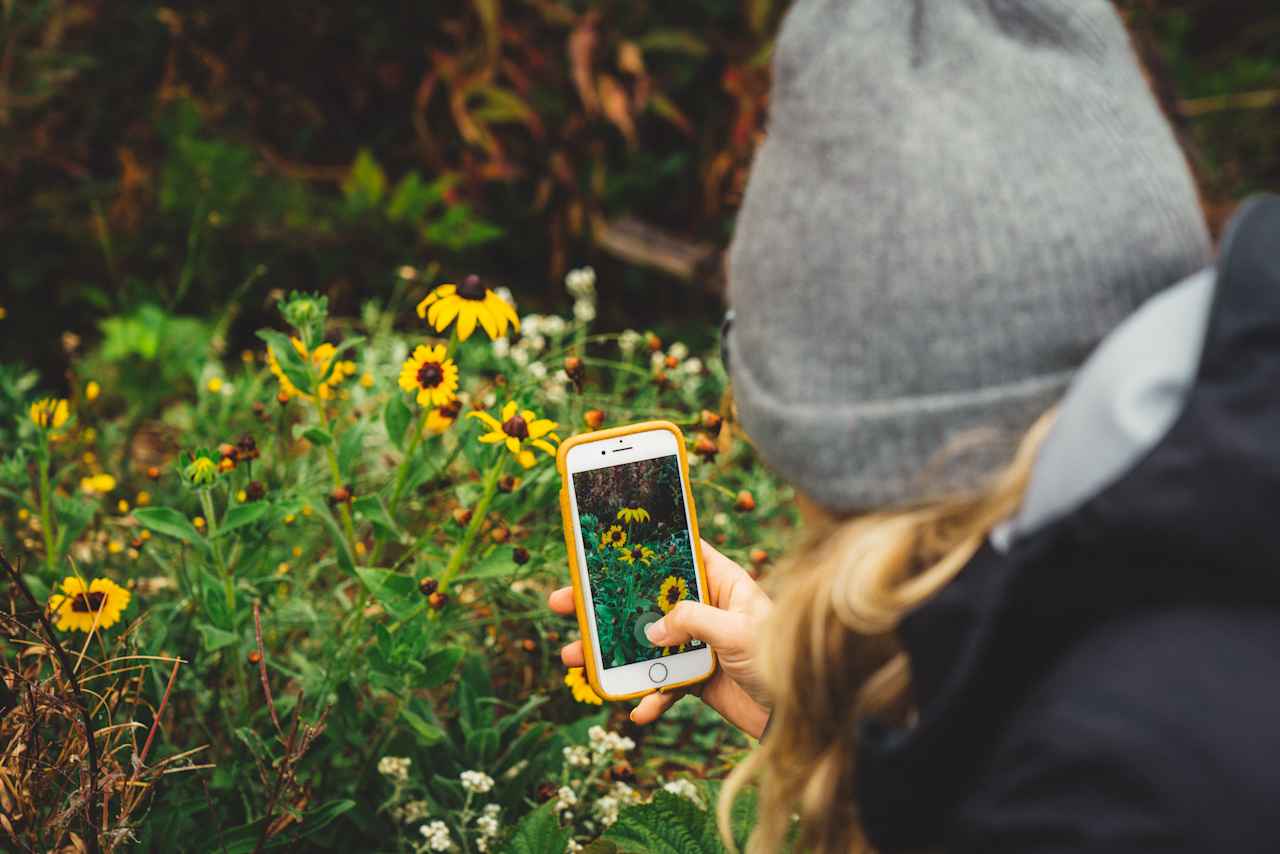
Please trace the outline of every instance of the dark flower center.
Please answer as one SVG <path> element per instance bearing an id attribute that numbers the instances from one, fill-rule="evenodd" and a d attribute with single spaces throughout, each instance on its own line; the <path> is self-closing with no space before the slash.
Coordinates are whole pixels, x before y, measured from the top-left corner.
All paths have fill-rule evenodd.
<path id="1" fill-rule="evenodd" d="M 442 382 L 444 375 L 443 368 L 439 363 L 433 362 L 426 362 L 419 369 L 417 373 L 417 380 L 419 385 L 423 388 L 433 388 L 437 386 Z"/>
<path id="2" fill-rule="evenodd" d="M 472 274 L 466 277 L 462 283 L 457 289 L 456 293 L 460 298 L 476 301 L 481 301 L 485 299 L 487 289 L 483 284 L 478 275 Z"/>
<path id="3" fill-rule="evenodd" d="M 667 595 L 667 601 L 672 604 L 677 603 L 680 599 L 680 591 L 678 585 L 672 585 L 669 589 Z"/>
<path id="4" fill-rule="evenodd" d="M 99 611 L 106 599 L 106 594 L 100 591 L 93 591 L 93 592 L 77 594 L 72 601 L 72 610 L 78 612 L 93 613 Z"/>
<path id="5" fill-rule="evenodd" d="M 460 411 L 461 407 L 461 402 L 456 399 L 438 407 L 438 411 L 441 416 L 452 419 L 456 417 Z"/>
<path id="6" fill-rule="evenodd" d="M 502 424 L 502 429 L 507 435 L 521 440 L 525 439 L 529 436 L 529 432 L 527 423 L 520 415 L 516 414 Z"/>
<path id="7" fill-rule="evenodd" d="M 643 552 L 642 547 L 636 546 L 631 551 L 631 556 L 635 559 L 639 559 L 643 557 Z"/>

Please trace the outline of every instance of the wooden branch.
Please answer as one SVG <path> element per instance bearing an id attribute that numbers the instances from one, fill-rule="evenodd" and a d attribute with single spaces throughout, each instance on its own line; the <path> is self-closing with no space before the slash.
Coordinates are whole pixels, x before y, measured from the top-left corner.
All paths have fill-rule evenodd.
<path id="1" fill-rule="evenodd" d="M 597 246 L 612 255 L 629 263 L 656 269 L 687 282 L 703 281 L 711 288 L 720 276 L 719 247 L 709 242 L 688 240 L 628 215 L 613 221 L 600 217 L 594 218 L 592 223 L 594 240 Z"/>

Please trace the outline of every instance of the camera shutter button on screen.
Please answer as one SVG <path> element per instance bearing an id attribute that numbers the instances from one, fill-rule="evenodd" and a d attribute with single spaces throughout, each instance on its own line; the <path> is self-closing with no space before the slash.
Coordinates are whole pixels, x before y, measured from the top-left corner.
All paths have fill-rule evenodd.
<path id="1" fill-rule="evenodd" d="M 656 683 L 661 683 L 668 677 L 668 670 L 665 664 L 659 663 L 654 663 L 649 669 L 649 678 Z"/>

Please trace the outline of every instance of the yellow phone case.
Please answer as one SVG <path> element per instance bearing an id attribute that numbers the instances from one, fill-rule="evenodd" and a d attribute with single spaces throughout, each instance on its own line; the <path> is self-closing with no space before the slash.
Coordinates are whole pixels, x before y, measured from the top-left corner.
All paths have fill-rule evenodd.
<path id="1" fill-rule="evenodd" d="M 593 641 L 587 616 L 581 571 L 577 563 L 577 546 L 567 484 L 566 462 L 568 450 L 580 444 L 657 429 L 666 430 L 675 434 L 690 524 L 695 540 L 692 551 L 702 592 L 709 589 L 702 556 L 697 518 L 689 476 L 689 469 L 683 434 L 672 422 L 657 420 L 582 434 L 571 437 L 560 444 L 557 459 L 557 468 L 561 477 L 560 504 L 575 604 L 575 609 L 584 647 L 585 671 L 592 689 L 601 697 L 611 702 L 639 698 L 655 692 L 667 692 L 706 680 L 714 673 L 716 664 L 715 653 L 711 649 L 711 665 L 705 674 L 679 683 L 622 695 L 609 694 L 604 691 L 594 663 Z"/>

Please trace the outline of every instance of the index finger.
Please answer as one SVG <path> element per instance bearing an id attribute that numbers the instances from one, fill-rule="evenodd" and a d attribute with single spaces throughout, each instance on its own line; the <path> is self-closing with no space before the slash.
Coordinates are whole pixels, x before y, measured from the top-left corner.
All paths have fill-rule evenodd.
<path id="1" fill-rule="evenodd" d="M 552 592 L 548 597 L 548 603 L 551 610 L 559 614 L 566 615 L 572 615 L 575 611 L 575 606 L 572 587 L 562 587 Z"/>

